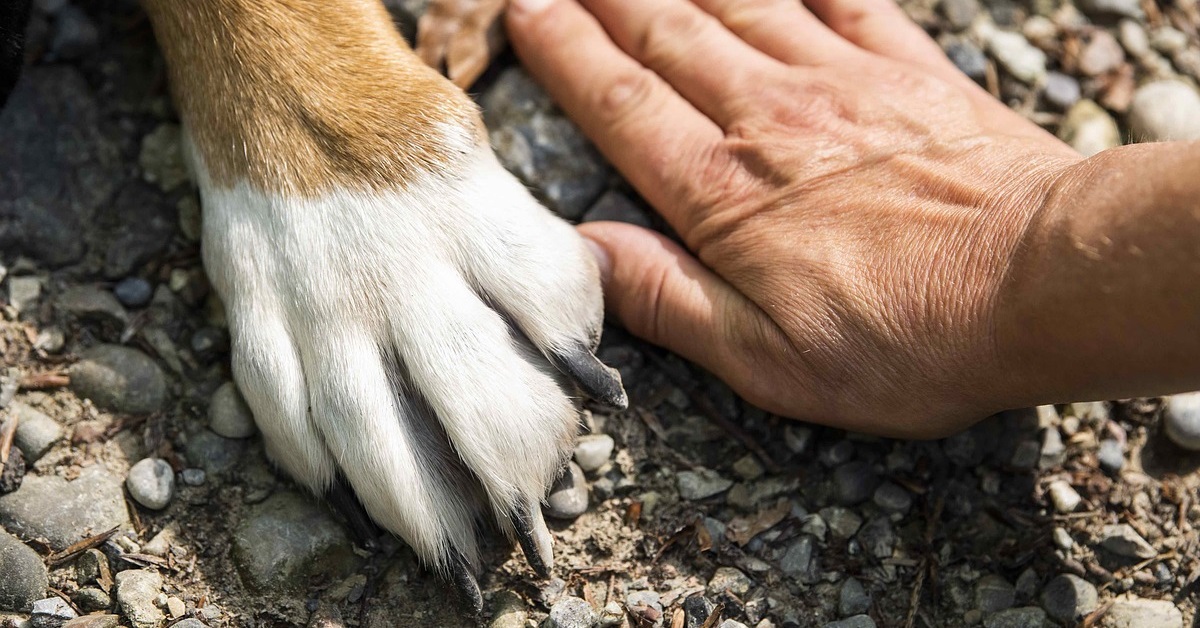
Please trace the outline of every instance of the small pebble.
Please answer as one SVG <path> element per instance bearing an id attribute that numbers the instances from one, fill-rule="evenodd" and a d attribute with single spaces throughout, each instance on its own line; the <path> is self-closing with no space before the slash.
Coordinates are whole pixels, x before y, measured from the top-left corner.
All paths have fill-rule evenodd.
<path id="1" fill-rule="evenodd" d="M 894 483 L 890 482 L 885 482 L 876 489 L 873 496 L 873 502 L 883 510 L 891 513 L 906 514 L 911 507 L 912 502 L 912 498 L 908 491 Z"/>
<path id="2" fill-rule="evenodd" d="M 153 286 L 147 281 L 139 277 L 128 277 L 117 283 L 112 290 L 113 294 L 123 306 L 135 308 L 142 307 L 149 303 L 153 293 Z"/>
<path id="3" fill-rule="evenodd" d="M 988 41 L 988 48 L 997 61 L 1014 77 L 1027 84 L 1036 84 L 1046 75 L 1046 54 L 1031 44 L 1022 34 L 1013 32 L 998 30 L 992 33 Z"/>
<path id="4" fill-rule="evenodd" d="M 1193 451 L 1200 451 L 1200 391 L 1170 396 L 1164 399 L 1163 416 L 1164 430 L 1169 439 L 1180 447 Z"/>
<path id="5" fill-rule="evenodd" d="M 1118 473 L 1123 467 L 1125 463 L 1124 454 L 1120 442 L 1114 439 L 1106 439 L 1101 442 L 1097 453 L 1097 457 L 1100 467 L 1104 470 L 1110 473 Z"/>
<path id="6" fill-rule="evenodd" d="M 1059 128 L 1058 136 L 1086 157 L 1121 145 L 1121 134 L 1116 122 L 1109 113 L 1093 101 L 1085 99 L 1077 102 L 1069 109 Z M 1047 431 L 1057 431 L 1049 427 Z"/>
<path id="7" fill-rule="evenodd" d="M 195 468 L 186 468 L 181 473 L 181 478 L 184 484 L 191 486 L 200 486 L 204 484 L 206 479 L 206 473 L 203 469 Z"/>
<path id="8" fill-rule="evenodd" d="M 1074 541 L 1069 532 L 1065 529 L 1061 527 L 1055 527 L 1052 533 L 1053 540 L 1056 546 L 1064 550 L 1070 550 L 1074 545 Z"/>
<path id="9" fill-rule="evenodd" d="M 956 30 L 961 30 L 971 25 L 971 24 L 980 12 L 980 7 L 979 0 L 942 0 L 939 5 L 940 10 L 945 17 L 950 26 Z"/>
<path id="10" fill-rule="evenodd" d="M 64 431 L 60 424 L 49 416 L 32 407 L 15 401 L 10 407 L 10 411 L 17 417 L 18 421 L 14 442 L 21 450 L 26 460 L 31 463 L 37 461 L 58 442 L 64 437 Z"/>
<path id="11" fill-rule="evenodd" d="M 1048 72 L 1043 87 L 1043 94 L 1047 102 L 1061 110 L 1067 110 L 1081 99 L 1081 89 L 1078 81 L 1071 76 L 1058 72 Z"/>
<path id="12" fill-rule="evenodd" d="M 154 510 L 161 510 L 168 505 L 174 493 L 175 483 L 174 473 L 169 463 L 164 460 L 156 458 L 146 458 L 133 465 L 126 480 L 126 486 L 132 498 L 144 507 Z"/>
<path id="13" fill-rule="evenodd" d="M 1094 32 L 1080 54 L 1079 59 L 1079 69 L 1087 76 L 1098 76 L 1119 68 L 1125 60 L 1124 50 L 1115 38 L 1105 30 L 1099 30 Z"/>
<path id="14" fill-rule="evenodd" d="M 1042 607 L 1050 617 L 1060 622 L 1074 622 L 1096 609 L 1099 604 L 1097 588 L 1085 580 L 1072 574 L 1062 574 L 1051 580 L 1044 588 L 1041 597 L 1041 603 Z"/>
<path id="15" fill-rule="evenodd" d="M 1149 37 L 1145 29 L 1140 23 L 1135 20 L 1129 19 L 1122 19 L 1118 26 L 1118 38 L 1125 49 L 1130 55 L 1136 58 L 1146 56 L 1150 51 L 1150 42 Z"/>
<path id="16" fill-rule="evenodd" d="M 753 454 L 746 454 L 733 463 L 732 468 L 735 474 L 740 478 L 744 480 L 755 480 L 763 475 L 764 470 L 757 457 Z"/>
<path id="17" fill-rule="evenodd" d="M 869 463 L 862 461 L 853 461 L 840 466 L 833 472 L 833 478 L 836 500 L 843 505 L 852 505 L 857 504 L 871 497 L 879 482 L 879 477 Z"/>
<path id="18" fill-rule="evenodd" d="M 256 431 L 253 415 L 237 388 L 233 382 L 225 382 L 214 393 L 210 401 L 209 412 L 209 425 L 213 432 L 226 438 L 237 439 L 252 436 Z"/>
<path id="19" fill-rule="evenodd" d="M 162 576 L 152 571 L 132 569 L 117 573 L 115 578 L 117 603 L 122 613 L 135 628 L 157 628 L 165 618 L 161 610 L 154 604 L 161 592 L 163 581 Z"/>
<path id="20" fill-rule="evenodd" d="M 1144 17 L 1139 0 L 1079 0 L 1078 5 L 1086 14 L 1100 17 L 1111 16 L 1116 16 L 1140 19 Z"/>
<path id="21" fill-rule="evenodd" d="M 862 524 L 862 518 L 852 510 L 840 507 L 829 507 L 820 509 L 819 514 L 824 521 L 835 538 L 848 539 L 857 533 Z"/>
<path id="22" fill-rule="evenodd" d="M 589 434 L 581 437 L 573 452 L 574 459 L 581 469 L 588 472 L 595 471 L 607 463 L 614 449 L 614 442 L 611 436 L 604 434 Z"/>
<path id="23" fill-rule="evenodd" d="M 876 628 L 876 624 L 870 616 L 864 614 L 857 615 L 836 621 L 824 624 L 822 628 Z"/>
<path id="24" fill-rule="evenodd" d="M 47 592 L 48 584 L 47 570 L 40 556 L 31 548 L 18 539 L 0 528 L 0 609 L 27 611 Z"/>
<path id="25" fill-rule="evenodd" d="M 1132 595 L 1117 598 L 1101 619 L 1099 623 L 1100 628 L 1182 628 L 1184 624 L 1183 617 L 1178 607 L 1169 600 L 1154 600 L 1142 599 Z"/>
<path id="26" fill-rule="evenodd" d="M 1177 29 L 1165 25 L 1154 29 L 1149 36 L 1149 43 L 1155 50 L 1168 56 L 1173 55 L 1186 49 L 1188 45 L 1188 36 Z"/>
<path id="27" fill-rule="evenodd" d="M 858 579 L 851 577 L 844 581 L 839 591 L 839 601 L 838 605 L 839 613 L 842 617 L 846 617 L 865 613 L 870 609 L 871 597 Z"/>
<path id="28" fill-rule="evenodd" d="M 1061 514 L 1073 512 L 1082 501 L 1081 497 L 1070 484 L 1070 483 L 1064 480 L 1056 480 L 1049 485 L 1048 492 L 1051 501 L 1056 511 Z"/>
<path id="29" fill-rule="evenodd" d="M 730 567 L 719 567 L 707 584 L 707 593 L 715 597 L 724 592 L 729 592 L 741 598 L 748 594 L 752 585 L 751 581 L 741 570 Z"/>
<path id="30" fill-rule="evenodd" d="M 984 628 L 1034 628 L 1048 625 L 1045 611 L 1037 607 L 1012 608 L 998 612 L 984 619 Z"/>
<path id="31" fill-rule="evenodd" d="M 41 294 L 41 283 L 38 278 L 22 276 L 8 278 L 8 303 L 19 313 L 32 311 L 36 306 Z"/>
<path id="32" fill-rule="evenodd" d="M 1200 139 L 1200 96 L 1195 89 L 1185 83 L 1175 80 L 1159 80 L 1141 86 L 1136 90 L 1128 113 L 1130 129 L 1134 140 L 1142 142 L 1188 140 Z"/>
<path id="33" fill-rule="evenodd" d="M 586 601 L 576 597 L 566 596 L 559 600 L 552 606 L 545 624 L 546 628 L 591 628 L 598 620 L 598 616 L 594 609 Z"/>
<path id="34" fill-rule="evenodd" d="M 1142 559 L 1154 558 L 1158 552 L 1139 534 L 1129 524 L 1114 524 L 1105 526 L 1101 534 L 1101 545 L 1109 551 L 1120 556 Z"/>
<path id="35" fill-rule="evenodd" d="M 987 59 L 984 53 L 979 48 L 966 41 L 951 43 L 946 49 L 946 53 L 949 58 L 958 69 L 972 79 L 981 79 L 985 76 L 987 69 Z"/>
<path id="36" fill-rule="evenodd" d="M 586 480 L 582 469 L 575 462 L 570 462 L 567 469 L 560 478 L 556 481 L 547 498 L 544 513 L 548 516 L 558 519 L 570 520 L 576 518 L 585 512 L 588 506 L 588 492 Z"/>
<path id="37" fill-rule="evenodd" d="M 129 414 L 147 414 L 160 410 L 168 399 L 167 382 L 161 368 L 151 359 L 140 351 L 117 345 L 99 345 L 82 352 L 80 361 L 71 366 L 69 370 L 71 388 L 80 396 L 91 400 L 101 408 Z"/>
<path id="38" fill-rule="evenodd" d="M 733 481 L 722 477 L 716 471 L 701 468 L 695 471 L 682 471 L 677 474 L 677 484 L 680 496 L 684 499 L 692 501 L 703 500 L 721 493 L 733 486 Z"/>
<path id="39" fill-rule="evenodd" d="M 1015 601 L 1015 587 L 1000 575 L 990 574 L 982 577 L 975 583 L 975 605 L 985 617 L 1012 607 Z"/>
<path id="40" fill-rule="evenodd" d="M 97 587 L 83 587 L 76 592 L 72 597 L 73 601 L 85 612 L 89 612 L 105 610 L 109 609 L 112 604 L 112 599 L 110 595 Z"/>
<path id="41" fill-rule="evenodd" d="M 57 596 L 36 600 L 32 606 L 31 621 L 34 628 L 59 628 L 67 621 L 79 615 L 61 598 Z"/>

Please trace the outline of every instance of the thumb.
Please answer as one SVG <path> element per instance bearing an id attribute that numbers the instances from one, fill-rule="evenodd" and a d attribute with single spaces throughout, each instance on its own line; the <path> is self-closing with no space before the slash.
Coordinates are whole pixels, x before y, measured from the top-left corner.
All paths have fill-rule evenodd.
<path id="1" fill-rule="evenodd" d="M 662 235 L 635 225 L 613 222 L 594 222 L 581 225 L 577 229 L 592 246 L 601 270 L 607 307 L 631 333 L 698 363 L 728 382 L 737 378 L 747 360 L 741 353 L 746 344 L 740 341 L 748 320 L 758 312 L 747 298 L 676 243 Z"/>

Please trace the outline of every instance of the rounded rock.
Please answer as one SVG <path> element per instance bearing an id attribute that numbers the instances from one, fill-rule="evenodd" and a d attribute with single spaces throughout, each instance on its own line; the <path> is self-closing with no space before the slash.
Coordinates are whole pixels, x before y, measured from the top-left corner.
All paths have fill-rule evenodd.
<path id="1" fill-rule="evenodd" d="M 588 492 L 586 480 L 582 469 L 575 462 L 570 462 L 562 476 L 556 481 L 547 498 L 544 514 L 553 518 L 568 520 L 575 519 L 586 511 L 588 506 Z"/>
<path id="2" fill-rule="evenodd" d="M 1164 430 L 1169 439 L 1180 447 L 1193 451 L 1200 451 L 1200 392 L 1184 393 L 1165 398 L 1163 413 Z"/>
<path id="3" fill-rule="evenodd" d="M 1101 468 L 1110 473 L 1118 473 L 1123 467 L 1125 462 L 1123 449 L 1119 441 L 1113 439 L 1105 439 L 1100 444 L 1097 454 L 1098 462 Z"/>
<path id="4" fill-rule="evenodd" d="M 27 538 L 44 537 L 55 550 L 62 549 L 97 531 L 126 525 L 130 522 L 120 478 L 110 474 L 100 464 L 84 468 L 79 477 L 70 481 L 56 475 L 27 476 L 20 490 L 0 497 L 0 527 Z"/>
<path id="5" fill-rule="evenodd" d="M 161 624 L 165 618 L 163 612 L 156 606 L 155 601 L 160 594 L 163 586 L 162 576 L 152 571 L 131 569 L 117 573 L 115 578 L 116 590 L 116 599 L 122 613 L 135 628 L 155 628 Z"/>
<path id="6" fill-rule="evenodd" d="M 209 425 L 213 432 L 223 437 L 235 439 L 251 437 L 256 431 L 253 415 L 236 386 L 233 382 L 226 382 L 217 389 L 212 396 L 209 408 Z"/>
<path id="7" fill-rule="evenodd" d="M 1139 87 L 1134 94 L 1129 113 L 1129 123 L 1133 139 L 1140 142 L 1155 141 L 1200 140 L 1200 96 L 1195 89 L 1180 81 L 1172 80 L 1157 80 Z"/>
<path id="8" fill-rule="evenodd" d="M 1050 617 L 1060 622 L 1073 622 L 1098 608 L 1098 593 L 1095 586 L 1083 579 L 1072 574 L 1062 574 L 1051 580 L 1045 587 L 1041 596 L 1041 603 L 1042 607 Z"/>
<path id="9" fill-rule="evenodd" d="M 146 458 L 133 465 L 126 480 L 126 486 L 134 500 L 145 507 L 154 510 L 161 510 L 167 506 L 174 494 L 175 484 L 174 472 L 169 463 L 164 460 L 156 458 Z"/>
<path id="10" fill-rule="evenodd" d="M 591 628 L 598 620 L 598 615 L 589 603 L 579 598 L 568 596 L 562 598 L 552 606 L 545 625 L 549 628 Z"/>
<path id="11" fill-rule="evenodd" d="M 148 304 L 153 294 L 153 288 L 149 282 L 139 277 L 128 277 L 117 283 L 112 290 L 113 294 L 121 304 L 127 307 L 141 307 Z"/>
<path id="12" fill-rule="evenodd" d="M 581 437 L 574 450 L 574 461 L 585 471 L 593 471 L 597 470 L 607 463 L 614 449 L 614 442 L 611 436 L 603 434 L 592 434 Z"/>
<path id="13" fill-rule="evenodd" d="M 1086 157 L 1121 145 L 1120 131 L 1115 120 L 1105 110 L 1092 100 L 1083 99 L 1077 102 L 1069 109 L 1060 126 L 1058 136 Z"/>
<path id="14" fill-rule="evenodd" d="M 1183 617 L 1178 608 L 1170 600 L 1151 600 L 1143 599 L 1132 596 L 1127 596 L 1117 599 L 1101 619 L 1099 625 L 1103 628 L 1141 628 L 1151 626 L 1158 628 L 1183 628 Z"/>
<path id="15" fill-rule="evenodd" d="M 852 505 L 857 504 L 871 497 L 879 482 L 879 478 L 870 464 L 863 461 L 853 461 L 840 466 L 833 472 L 833 478 L 836 498 L 838 502 L 844 505 Z"/>
<path id="16" fill-rule="evenodd" d="M 10 534 L 0 531 L 0 575 L 0 610 L 27 612 L 32 608 L 33 603 L 44 597 L 49 586 L 47 571 L 40 556 L 32 549 Z"/>
<path id="17" fill-rule="evenodd" d="M 858 579 L 851 577 L 843 582 L 839 592 L 839 614 L 843 617 L 864 614 L 869 610 L 872 598 Z"/>
<path id="18" fill-rule="evenodd" d="M 102 409 L 131 414 L 147 414 L 160 410 L 167 400 L 167 383 L 163 371 L 153 360 L 141 352 L 118 345 L 99 345 L 81 353 L 82 359 L 70 368 L 70 387 L 80 396 L 91 400 Z"/>

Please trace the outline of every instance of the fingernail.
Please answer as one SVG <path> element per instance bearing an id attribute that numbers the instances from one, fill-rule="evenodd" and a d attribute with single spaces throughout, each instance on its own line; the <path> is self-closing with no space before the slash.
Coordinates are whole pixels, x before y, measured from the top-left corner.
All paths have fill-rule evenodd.
<path id="1" fill-rule="evenodd" d="M 550 5 L 553 0 L 511 0 L 509 10 L 513 12 L 521 13 L 530 15 L 538 13 L 544 10 Z"/>
<path id="2" fill-rule="evenodd" d="M 611 259 L 607 251 L 597 242 L 585 236 L 584 241 L 590 251 L 595 259 L 600 272 L 601 280 L 603 284 L 607 284 L 611 275 L 612 267 Z"/>

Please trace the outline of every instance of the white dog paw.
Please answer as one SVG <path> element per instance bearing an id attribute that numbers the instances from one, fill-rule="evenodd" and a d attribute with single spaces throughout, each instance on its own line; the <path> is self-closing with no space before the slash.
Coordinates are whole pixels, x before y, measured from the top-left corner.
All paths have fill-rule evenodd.
<path id="1" fill-rule="evenodd" d="M 343 189 L 308 197 L 258 191 L 245 184 L 214 186 L 202 171 L 196 174 L 204 197 L 204 260 L 213 283 L 225 303 L 232 336 L 234 374 L 262 432 L 269 455 L 293 477 L 320 495 L 345 482 L 374 522 L 407 541 L 430 567 L 454 581 L 476 607 L 482 603 L 473 575 L 478 570 L 480 521 L 491 519 L 518 541 L 532 567 L 546 575 L 552 560 L 550 538 L 538 505 L 568 458 L 577 433 L 579 392 L 616 408 L 627 404 L 618 374 L 593 357 L 602 325 L 602 300 L 596 263 L 573 228 L 546 211 L 484 148 L 463 154 L 462 165 L 384 190 Z"/>

